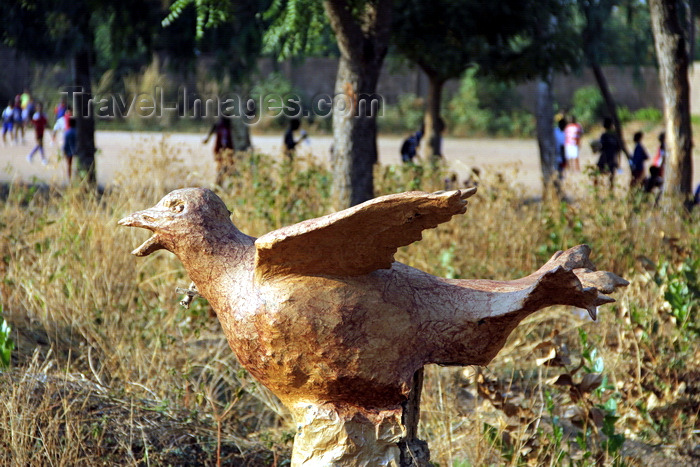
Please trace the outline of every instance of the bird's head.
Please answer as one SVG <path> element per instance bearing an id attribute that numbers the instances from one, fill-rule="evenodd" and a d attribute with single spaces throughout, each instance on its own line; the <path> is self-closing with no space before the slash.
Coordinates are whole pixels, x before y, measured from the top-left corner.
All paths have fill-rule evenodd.
<path id="1" fill-rule="evenodd" d="M 139 247 L 131 252 L 137 256 L 146 256 L 160 249 L 166 249 L 172 252 L 179 246 L 188 246 L 184 244 L 231 228 L 230 213 L 221 199 L 210 190 L 199 188 L 186 188 L 173 191 L 165 196 L 153 207 L 145 210 L 136 212 L 122 219 L 118 223 L 124 226 L 145 228 L 152 231 L 153 235 Z"/>

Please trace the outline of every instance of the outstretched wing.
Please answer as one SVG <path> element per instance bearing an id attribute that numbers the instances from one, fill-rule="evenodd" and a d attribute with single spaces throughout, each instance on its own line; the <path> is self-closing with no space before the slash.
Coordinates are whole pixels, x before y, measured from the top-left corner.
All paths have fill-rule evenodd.
<path id="1" fill-rule="evenodd" d="M 410 192 L 383 196 L 342 211 L 318 218 L 312 219 L 279 229 L 262 236 L 256 240 L 256 277 L 263 278 L 281 274 L 326 275 L 351 276 L 366 274 L 377 269 L 390 268 L 397 248 L 421 239 L 423 230 L 432 228 L 456 215 L 466 212 L 467 199 L 477 191 L 473 189 L 434 193 Z"/>

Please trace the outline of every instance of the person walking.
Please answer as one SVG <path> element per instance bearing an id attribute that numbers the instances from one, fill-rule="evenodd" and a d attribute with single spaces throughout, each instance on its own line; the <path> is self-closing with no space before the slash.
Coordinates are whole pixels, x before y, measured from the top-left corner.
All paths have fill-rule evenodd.
<path id="1" fill-rule="evenodd" d="M 22 117 L 21 98 L 19 94 L 15 98 L 13 109 L 13 124 L 14 138 L 15 144 L 25 144 L 24 121 L 23 122 Z"/>
<path id="2" fill-rule="evenodd" d="M 567 120 L 562 116 L 557 122 L 554 131 L 555 141 L 556 149 L 555 147 L 556 157 L 556 168 L 558 173 L 558 177 L 560 181 L 563 179 L 563 173 L 567 164 L 565 148 L 565 142 L 566 140 L 564 131 L 567 125 Z"/>
<path id="3" fill-rule="evenodd" d="M 646 150 L 642 144 L 643 132 L 639 131 L 634 134 L 633 138 L 635 145 L 633 155 L 630 161 L 631 175 L 630 187 L 639 187 L 643 184 L 645 168 L 644 167 L 645 161 L 649 159 L 649 157 Z"/>
<path id="4" fill-rule="evenodd" d="M 621 150 L 621 144 L 616 134 L 613 130 L 613 124 L 612 119 L 606 117 L 603 124 L 605 131 L 600 138 L 600 156 L 597 165 L 601 174 L 608 174 L 610 182 L 610 188 L 614 189 L 614 180 L 619 164 L 619 154 Z"/>
<path id="5" fill-rule="evenodd" d="M 293 160 L 296 152 L 296 146 L 301 142 L 309 136 L 303 130 L 299 139 L 295 140 L 294 136 L 294 132 L 300 128 L 301 124 L 300 120 L 297 118 L 292 118 L 289 122 L 289 126 L 285 132 L 283 141 L 284 145 L 283 148 L 283 152 L 287 157 L 290 161 Z"/>
<path id="6" fill-rule="evenodd" d="M 70 183 L 72 172 L 72 160 L 77 150 L 77 144 L 76 121 L 75 117 L 70 117 L 68 120 L 67 127 L 64 134 L 64 140 L 63 149 L 67 164 L 67 170 L 68 180 Z"/>
<path id="7" fill-rule="evenodd" d="M 42 164 L 47 166 L 48 162 L 44 152 L 43 143 L 44 132 L 48 122 L 46 117 L 43 112 L 43 107 L 40 102 L 36 107 L 36 111 L 32 117 L 31 120 L 35 130 L 36 141 L 36 145 L 32 150 L 27 157 L 27 159 L 31 164 L 34 154 L 38 151 L 40 152 Z"/>
<path id="8" fill-rule="evenodd" d="M 2 125 L 3 123 L 2 131 L 3 141 L 4 145 L 7 145 L 7 141 L 6 136 L 8 132 L 10 135 L 10 141 L 13 142 L 13 134 L 14 112 L 14 100 L 10 100 L 7 107 L 3 110 L 2 115 Z"/>
<path id="9" fill-rule="evenodd" d="M 418 148 L 419 148 L 424 131 L 423 126 L 414 133 L 408 136 L 403 142 L 400 150 L 402 162 L 405 163 L 411 163 L 417 155 Z"/>
<path id="10" fill-rule="evenodd" d="M 657 151 L 653 160 L 651 164 L 652 167 L 656 167 L 658 170 L 658 176 L 663 178 L 664 174 L 665 162 L 666 157 L 665 142 L 665 132 L 661 132 L 658 137 L 659 145 Z"/>
<path id="11" fill-rule="evenodd" d="M 215 135 L 214 153 L 215 163 L 217 170 L 216 181 L 217 185 L 222 185 L 226 179 L 235 173 L 234 162 L 234 147 L 232 127 L 230 119 L 222 115 L 212 127 L 203 141 L 203 145 L 207 143 L 212 135 Z"/>

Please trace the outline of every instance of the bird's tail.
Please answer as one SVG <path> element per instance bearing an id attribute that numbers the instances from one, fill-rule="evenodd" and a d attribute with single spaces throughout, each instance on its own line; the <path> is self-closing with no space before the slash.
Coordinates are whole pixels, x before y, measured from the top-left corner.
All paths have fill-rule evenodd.
<path id="1" fill-rule="evenodd" d="M 550 260 L 536 272 L 520 280 L 531 280 L 535 285 L 525 303 L 524 309 L 537 309 L 552 305 L 569 305 L 586 309 L 594 320 L 597 318 L 597 306 L 616 301 L 608 295 L 618 287 L 626 286 L 630 283 L 614 273 L 606 271 L 597 271 L 589 258 L 591 250 L 588 245 L 579 245 L 564 251 L 560 251 L 554 254 Z"/>

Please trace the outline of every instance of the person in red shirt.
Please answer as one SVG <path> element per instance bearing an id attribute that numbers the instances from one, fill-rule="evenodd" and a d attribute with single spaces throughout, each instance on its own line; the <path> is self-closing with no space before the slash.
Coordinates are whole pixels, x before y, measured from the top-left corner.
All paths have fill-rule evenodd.
<path id="1" fill-rule="evenodd" d="M 47 119 L 43 112 L 43 107 L 40 102 L 37 106 L 36 111 L 32 117 L 31 121 L 34 126 L 37 144 L 26 158 L 31 163 L 34 155 L 36 151 L 40 151 L 42 160 L 42 164 L 47 165 L 48 161 L 45 155 L 43 145 L 43 136 L 47 123 Z"/>
<path id="2" fill-rule="evenodd" d="M 232 128 L 230 119 L 222 115 L 217 122 L 212 127 L 203 142 L 205 144 L 209 141 L 210 137 L 215 134 L 214 157 L 217 170 L 216 184 L 221 185 L 229 174 L 235 172 L 234 163 L 234 146 Z"/>
<path id="3" fill-rule="evenodd" d="M 215 140 L 214 153 L 215 157 L 219 157 L 220 153 L 227 150 L 234 150 L 232 130 L 231 127 L 231 123 L 229 119 L 223 116 L 221 116 L 217 122 L 211 128 L 207 136 L 203 141 L 204 144 L 208 143 L 210 138 L 214 133 L 216 136 Z"/>

